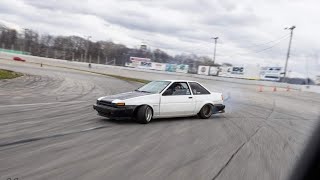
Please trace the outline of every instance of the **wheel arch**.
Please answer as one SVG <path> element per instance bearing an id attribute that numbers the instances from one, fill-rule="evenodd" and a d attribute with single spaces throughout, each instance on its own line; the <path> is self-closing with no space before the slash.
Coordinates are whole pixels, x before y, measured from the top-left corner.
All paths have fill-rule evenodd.
<path id="1" fill-rule="evenodd" d="M 213 102 L 207 101 L 203 103 L 201 104 L 203 105 L 199 106 L 199 109 L 195 112 L 199 113 L 204 106 L 207 105 L 211 105 L 213 108 L 214 106 Z"/>
<path id="2" fill-rule="evenodd" d="M 133 116 L 135 119 L 138 109 L 143 106 L 149 106 L 150 107 L 152 111 L 152 115 L 154 115 L 154 111 L 151 105 L 147 104 L 140 104 L 142 105 L 138 105 L 134 108 L 133 115 Z"/>

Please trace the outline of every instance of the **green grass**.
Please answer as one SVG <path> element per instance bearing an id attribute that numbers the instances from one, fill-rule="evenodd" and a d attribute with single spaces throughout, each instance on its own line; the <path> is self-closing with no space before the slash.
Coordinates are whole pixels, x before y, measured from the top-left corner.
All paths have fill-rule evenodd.
<path id="1" fill-rule="evenodd" d="M 8 70 L 0 69 L 0 79 L 11 79 L 22 76 L 22 74 L 20 73 L 15 72 Z"/>

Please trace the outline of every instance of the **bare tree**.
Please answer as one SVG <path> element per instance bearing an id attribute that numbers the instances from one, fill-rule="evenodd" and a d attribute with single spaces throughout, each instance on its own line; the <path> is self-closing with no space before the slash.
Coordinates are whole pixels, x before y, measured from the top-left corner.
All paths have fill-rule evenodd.
<path id="1" fill-rule="evenodd" d="M 129 48 L 124 45 L 106 41 L 93 42 L 82 37 L 76 36 L 55 36 L 48 34 L 44 34 L 41 36 L 36 32 L 30 29 L 25 29 L 25 31 L 20 33 L 13 29 L 10 29 L 0 24 L 0 48 L 11 49 L 22 51 L 26 51 L 32 54 L 32 55 L 45 57 L 79 61 L 84 61 L 84 56 L 87 46 L 88 48 L 88 57 L 92 56 L 92 63 L 107 63 L 114 60 L 116 65 L 123 65 L 129 60 L 130 56 L 149 58 L 156 62 L 182 64 L 187 64 L 191 67 L 196 69 L 198 65 L 220 66 L 217 64 L 213 64 L 209 57 L 203 56 L 198 56 L 194 54 L 181 54 L 173 57 L 166 52 L 160 49 L 156 49 L 152 51 L 148 49 Z"/>

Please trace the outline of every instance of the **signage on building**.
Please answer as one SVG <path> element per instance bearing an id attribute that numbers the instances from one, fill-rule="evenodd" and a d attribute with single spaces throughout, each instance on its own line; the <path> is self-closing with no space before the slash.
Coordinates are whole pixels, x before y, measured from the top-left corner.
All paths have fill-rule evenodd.
<path id="1" fill-rule="evenodd" d="M 152 62 L 149 62 L 141 61 L 139 66 L 138 67 L 138 68 L 147 69 L 151 69 L 152 65 Z"/>
<path id="2" fill-rule="evenodd" d="M 198 66 L 198 74 L 207 75 L 209 75 L 209 71 L 210 67 L 208 66 Z"/>
<path id="3" fill-rule="evenodd" d="M 260 71 L 260 79 L 264 80 L 279 81 L 282 75 L 282 68 L 280 67 L 262 67 Z"/>
<path id="4" fill-rule="evenodd" d="M 231 74 L 236 74 L 243 75 L 244 73 L 244 67 L 232 67 Z"/>
<path id="5" fill-rule="evenodd" d="M 211 66 L 209 71 L 209 75 L 213 76 L 217 76 L 219 71 L 219 67 Z"/>
<path id="6" fill-rule="evenodd" d="M 176 72 L 183 73 L 188 73 L 189 67 L 189 65 L 181 64 L 180 64 L 176 66 Z"/>
<path id="7" fill-rule="evenodd" d="M 152 69 L 161 71 L 165 71 L 166 69 L 166 64 L 162 63 L 158 63 L 152 62 L 151 70 Z"/>
<path id="8" fill-rule="evenodd" d="M 171 72 L 176 72 L 176 69 L 177 65 L 175 64 L 166 64 L 166 71 Z"/>

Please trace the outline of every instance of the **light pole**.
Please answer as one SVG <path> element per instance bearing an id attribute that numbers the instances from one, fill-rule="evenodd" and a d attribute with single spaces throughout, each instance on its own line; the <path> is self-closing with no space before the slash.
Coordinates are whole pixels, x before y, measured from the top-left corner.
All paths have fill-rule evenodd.
<path id="1" fill-rule="evenodd" d="M 87 57 L 89 46 L 89 40 L 91 37 L 92 36 L 87 36 L 87 46 L 85 52 L 85 61 L 87 61 Z"/>
<path id="2" fill-rule="evenodd" d="M 296 27 L 297 26 L 292 26 L 288 28 L 285 28 L 285 30 L 290 30 L 290 37 L 288 49 L 286 59 L 284 70 L 283 82 L 284 81 L 285 81 L 287 73 L 287 68 L 288 62 L 290 55 L 291 44 L 292 42 L 293 31 Z"/>
<path id="3" fill-rule="evenodd" d="M 215 63 L 216 49 L 217 39 L 220 37 L 211 37 L 213 38 L 210 38 L 215 40 L 214 52 L 213 61 L 213 65 Z"/>

